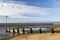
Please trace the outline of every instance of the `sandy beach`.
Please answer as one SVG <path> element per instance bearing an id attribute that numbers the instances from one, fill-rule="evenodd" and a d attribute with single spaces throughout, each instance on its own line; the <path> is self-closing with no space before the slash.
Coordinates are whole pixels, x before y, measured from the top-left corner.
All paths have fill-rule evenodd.
<path id="1" fill-rule="evenodd" d="M 60 33 L 50 34 L 52 33 L 43 33 L 41 34 L 26 34 L 19 36 L 9 39 L 11 40 L 60 40 Z"/>

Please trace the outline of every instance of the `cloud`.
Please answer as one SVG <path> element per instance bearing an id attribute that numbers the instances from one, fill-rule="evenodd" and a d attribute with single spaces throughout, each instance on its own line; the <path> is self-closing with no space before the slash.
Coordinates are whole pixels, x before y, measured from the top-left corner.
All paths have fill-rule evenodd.
<path id="1" fill-rule="evenodd" d="M 49 7 L 49 8 L 46 7 L 46 8 L 45 7 L 37 7 L 37 6 L 26 5 L 25 2 L 19 2 L 19 3 L 15 1 L 11 1 L 10 2 L 6 0 L 6 2 L 3 1 L 0 1 L 0 15 L 2 15 L 2 16 L 6 16 L 6 15 L 9 16 L 9 18 L 23 18 L 21 21 L 23 21 L 24 22 L 24 18 L 26 18 L 26 20 L 25 21 L 27 22 L 27 21 L 34 21 L 35 22 L 35 21 L 39 21 L 41 20 L 44 21 L 44 20 L 47 21 L 47 19 L 48 19 L 49 22 L 50 20 L 54 20 L 55 18 L 54 18 L 55 16 L 54 15 L 59 14 L 60 13 L 60 6 L 59 5 L 60 5 L 60 3 L 59 3 L 60 1 L 57 1 L 57 0 L 53 0 L 53 7 L 52 8 Z M 50 16 L 53 16 L 49 19 Z M 42 15 L 43 17 L 40 17 Z M 58 19 L 60 19 L 57 17 Z M 30 18 L 30 20 L 28 20 Z M 46 17 L 46 16 L 48 16 Z M 34 20 L 36 20 L 34 21 Z M 58 15 L 57 15 L 58 16 Z M 48 18 L 47 18 L 48 17 Z M 52 19 L 51 19 L 52 18 Z M 13 20 L 14 21 L 14 20 Z M 19 20 L 20 21 L 20 20 Z"/>
<path id="2" fill-rule="evenodd" d="M 47 8 L 43 8 L 34 6 L 30 6 L 23 3 L 19 4 L 12 3 L 4 2 L 0 2 L 0 15 L 7 16 L 5 15 L 13 17 L 12 16 L 16 17 L 14 16 L 22 18 L 20 17 L 22 17 L 21 14 L 26 13 L 30 14 L 28 13 L 34 14 L 47 15 L 48 13 Z M 24 15 L 23 17 L 25 18 Z"/>

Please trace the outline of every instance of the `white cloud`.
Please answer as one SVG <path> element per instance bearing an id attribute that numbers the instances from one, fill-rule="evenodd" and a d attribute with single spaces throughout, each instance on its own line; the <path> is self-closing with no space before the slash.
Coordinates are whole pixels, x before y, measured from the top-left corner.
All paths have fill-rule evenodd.
<path id="1" fill-rule="evenodd" d="M 30 13 L 33 14 L 31 13 L 35 14 L 36 13 L 42 15 L 47 15 L 48 13 L 47 8 L 42 8 L 34 6 L 25 5 L 24 3 L 19 4 L 11 3 L 3 2 L 5 3 L 1 2 L 0 3 L 0 15 L 7 16 L 5 15 L 10 16 L 14 15 L 14 18 L 16 16 L 21 18 L 22 17 L 21 14 L 24 13 Z M 24 18 L 25 18 L 25 17 L 24 16 Z"/>
<path id="2" fill-rule="evenodd" d="M 59 6 L 60 4 L 59 4 L 59 1 L 53 0 L 53 6 L 54 8 L 44 8 L 44 7 L 30 6 L 30 5 L 26 5 L 26 4 L 24 4 L 25 2 L 23 3 L 23 2 L 20 2 L 20 4 L 18 3 L 17 4 L 13 2 L 11 3 L 11 2 L 2 2 L 2 1 L 0 2 L 0 15 L 2 15 L 2 16 L 6 16 L 6 15 L 12 18 L 33 18 L 36 19 L 33 17 L 22 16 L 21 14 L 24 14 L 24 13 L 39 14 L 39 15 L 43 15 L 44 16 L 44 15 L 48 15 L 51 14 L 51 15 L 55 13 L 60 13 L 60 7 Z M 57 4 L 58 6 L 56 6 Z M 56 7 L 55 7 L 56 6 Z"/>

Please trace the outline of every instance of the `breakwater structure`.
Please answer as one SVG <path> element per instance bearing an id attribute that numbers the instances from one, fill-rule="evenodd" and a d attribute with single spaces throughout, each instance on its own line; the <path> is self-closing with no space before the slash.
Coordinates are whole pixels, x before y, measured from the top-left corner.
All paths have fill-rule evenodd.
<path id="1" fill-rule="evenodd" d="M 25 32 L 25 28 L 30 28 L 30 32 L 32 35 L 33 31 L 32 28 L 40 28 L 39 32 L 40 31 L 41 34 L 42 32 L 41 28 L 49 28 L 51 31 L 53 35 L 54 33 L 54 28 L 56 27 L 54 23 L 0 23 L 0 27 L 2 27 L 6 29 L 6 32 L 13 32 L 13 35 L 16 31 L 19 36 L 19 34 L 20 30 L 19 32 L 20 27 L 23 31 L 24 32 L 20 32 L 24 34 L 27 33 Z"/>

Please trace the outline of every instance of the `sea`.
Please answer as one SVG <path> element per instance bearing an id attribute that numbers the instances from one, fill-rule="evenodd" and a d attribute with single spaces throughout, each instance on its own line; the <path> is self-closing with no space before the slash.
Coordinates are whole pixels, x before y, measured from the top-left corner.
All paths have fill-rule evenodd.
<path id="1" fill-rule="evenodd" d="M 18 36 L 16 35 L 18 34 L 13 35 L 13 33 L 6 32 L 6 28 L 2 27 L 4 28 L 0 27 L 0 39 L 2 39 L 6 37 Z M 32 28 L 32 30 L 39 30 L 40 28 Z M 25 28 L 25 30 L 31 30 L 29 28 Z M 43 30 L 47 30 L 47 28 L 41 28 Z"/>

